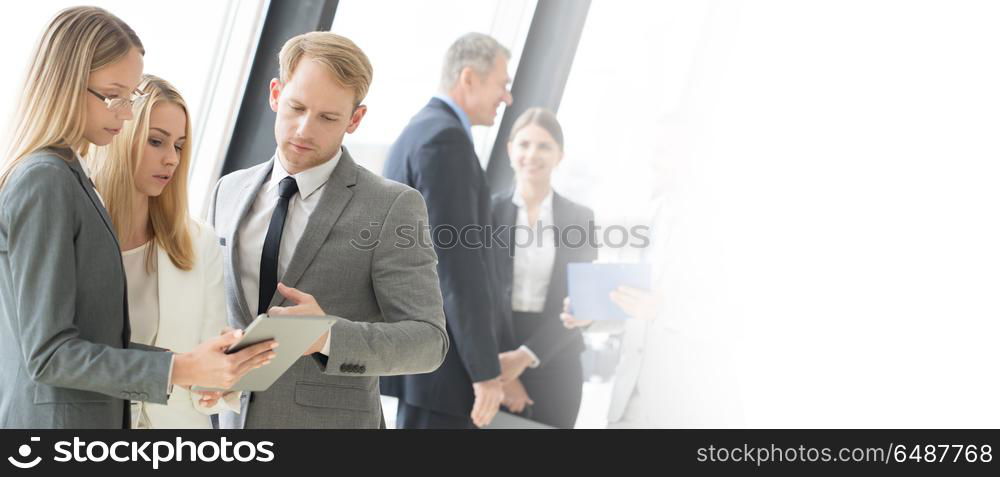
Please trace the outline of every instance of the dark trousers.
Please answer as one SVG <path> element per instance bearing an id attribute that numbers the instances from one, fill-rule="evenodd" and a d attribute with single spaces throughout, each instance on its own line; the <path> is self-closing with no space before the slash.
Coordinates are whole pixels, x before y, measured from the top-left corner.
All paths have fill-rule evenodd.
<path id="1" fill-rule="evenodd" d="M 520 379 L 534 405 L 528 407 L 521 416 L 553 427 L 569 429 L 574 427 L 582 400 L 583 374 L 579 351 L 573 346 L 566 346 L 552 357 L 541 363 L 540 367 L 526 369 Z M 536 327 L 540 320 L 552 318 L 536 313 L 513 312 L 513 320 L 516 336 L 519 343 L 523 342 Z"/>
<path id="2" fill-rule="evenodd" d="M 460 417 L 434 411 L 425 408 L 414 406 L 400 400 L 397 408 L 396 425 L 396 429 L 477 429 L 469 416 Z"/>

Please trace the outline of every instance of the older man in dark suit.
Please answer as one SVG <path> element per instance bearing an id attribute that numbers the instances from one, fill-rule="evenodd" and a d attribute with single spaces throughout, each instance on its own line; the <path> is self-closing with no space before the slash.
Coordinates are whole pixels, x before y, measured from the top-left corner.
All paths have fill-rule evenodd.
<path id="1" fill-rule="evenodd" d="M 500 103 L 512 104 L 507 69 L 510 53 L 494 39 L 484 34 L 469 33 L 456 40 L 448 50 L 442 74 L 441 92 L 414 116 L 390 150 L 383 175 L 417 189 L 426 201 L 433 238 L 439 261 L 438 268 L 451 347 L 442 366 L 432 373 L 382 379 L 384 393 L 398 397 L 397 428 L 461 428 L 486 427 L 497 412 L 503 395 L 498 354 L 505 349 L 506 324 L 500 319 L 493 290 L 496 270 L 488 248 L 483 246 L 491 220 L 491 194 L 475 151 L 471 135 L 471 125 L 493 125 Z"/>

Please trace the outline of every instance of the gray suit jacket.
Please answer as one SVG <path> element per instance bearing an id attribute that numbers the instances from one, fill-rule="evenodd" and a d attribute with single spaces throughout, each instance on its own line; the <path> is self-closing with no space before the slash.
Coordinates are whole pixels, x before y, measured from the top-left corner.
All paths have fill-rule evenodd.
<path id="1" fill-rule="evenodd" d="M 77 160 L 69 150 L 46 149 L 25 157 L 0 192 L 0 428 L 124 428 L 129 426 L 128 399 L 167 403 L 171 353 L 128 349 L 130 339 L 124 274 L 119 247 L 109 217 Z"/>
<path id="2" fill-rule="evenodd" d="M 245 397 L 241 414 L 226 413 L 219 419 L 223 428 L 379 428 L 383 423 L 378 384 L 378 376 L 431 372 L 441 364 L 448 348 L 441 293 L 436 270 L 437 258 L 429 237 L 426 207 L 420 194 L 409 187 L 382 178 L 357 165 L 345 149 L 300 240 L 281 282 L 313 295 L 327 314 L 340 318 L 331 328 L 331 350 L 329 358 L 319 354 L 301 358 L 268 390 Z M 228 308 L 231 325 L 243 329 L 255 318 L 242 289 L 239 273 L 239 228 L 271 170 L 275 157 L 263 164 L 227 175 L 218 182 L 208 217 L 218 234 L 223 253 Z M 270 306 L 290 306 L 281 295 L 276 293 Z"/>

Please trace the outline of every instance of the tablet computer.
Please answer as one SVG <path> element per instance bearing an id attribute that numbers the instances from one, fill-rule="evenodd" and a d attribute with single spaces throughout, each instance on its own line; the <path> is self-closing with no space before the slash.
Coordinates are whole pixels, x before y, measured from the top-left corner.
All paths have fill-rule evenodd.
<path id="1" fill-rule="evenodd" d="M 598 263 L 569 263 L 567 272 L 571 311 L 577 320 L 624 320 L 630 317 L 610 299 L 610 293 L 621 285 L 644 290 L 651 289 L 651 268 L 648 264 Z"/>
<path id="2" fill-rule="evenodd" d="M 330 316 L 276 316 L 260 315 L 245 329 L 242 339 L 226 352 L 232 354 L 251 345 L 274 339 L 281 345 L 274 351 L 276 355 L 269 364 L 250 371 L 229 389 L 208 388 L 195 386 L 191 388 L 196 391 L 265 391 L 289 368 L 299 359 L 306 350 L 336 322 L 337 318 Z"/>

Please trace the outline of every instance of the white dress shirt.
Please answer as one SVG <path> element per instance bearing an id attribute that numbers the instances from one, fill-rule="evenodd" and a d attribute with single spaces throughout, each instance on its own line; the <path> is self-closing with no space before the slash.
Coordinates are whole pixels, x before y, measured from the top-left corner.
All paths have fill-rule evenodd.
<path id="1" fill-rule="evenodd" d="M 518 208 L 514 238 L 516 249 L 513 262 L 512 311 L 536 313 L 542 312 L 544 309 L 556 253 L 556 242 L 552 206 L 553 194 L 551 190 L 540 205 L 538 218 L 535 224 L 528 224 L 528 211 L 518 189 L 513 196 L 512 201 Z"/>
<path id="2" fill-rule="evenodd" d="M 277 276 L 280 282 L 288 267 L 298 243 L 303 235 L 311 215 L 318 205 L 327 181 L 339 162 L 342 155 L 342 149 L 331 160 L 294 175 L 287 173 L 276 154 L 269 180 L 263 184 L 245 219 L 239 227 L 238 253 L 240 260 L 240 280 L 247 303 L 251 310 L 257 310 L 258 303 L 261 255 L 270 220 L 279 199 L 278 190 L 279 181 L 291 175 L 296 181 L 299 192 L 290 199 L 281 239 L 278 260 Z M 321 354 L 329 355 L 330 340 L 329 336 Z"/>
<path id="3" fill-rule="evenodd" d="M 151 272 L 147 268 L 147 258 L 152 240 L 135 249 L 122 252 L 124 266 L 126 274 L 130 325 L 131 329 L 131 341 L 149 346 L 154 345 L 159 327 L 159 289 L 158 275 L 155 271 Z"/>
<path id="4" fill-rule="evenodd" d="M 519 189 L 513 193 L 512 203 L 518 207 L 513 246 L 516 246 L 513 263 L 512 310 L 516 312 L 538 313 L 544 311 L 547 295 L 556 253 L 556 241 L 552 206 L 553 194 L 551 189 L 539 206 L 539 214 L 535 224 L 529 224 L 528 211 Z M 537 355 L 523 344 L 519 349 L 528 353 L 532 360 L 530 367 L 534 368 L 541 365 Z"/>

